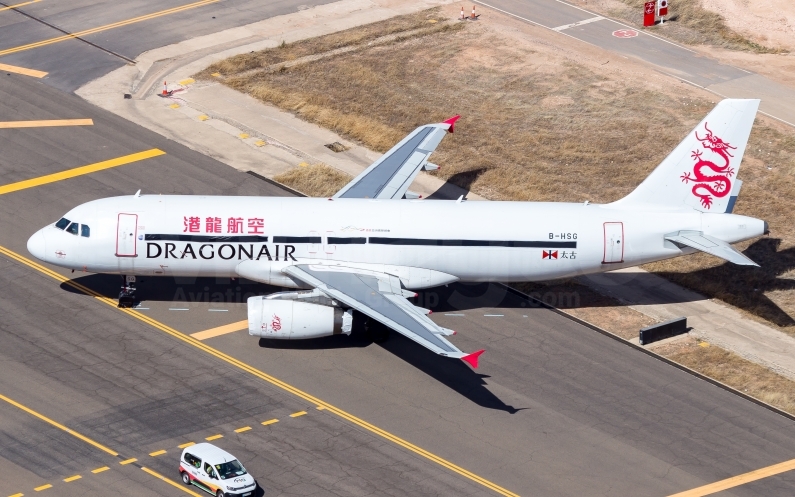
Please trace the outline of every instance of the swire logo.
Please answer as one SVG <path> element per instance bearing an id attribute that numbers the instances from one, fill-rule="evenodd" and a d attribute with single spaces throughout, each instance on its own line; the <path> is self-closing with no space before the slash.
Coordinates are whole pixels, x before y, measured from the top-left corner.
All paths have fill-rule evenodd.
<path id="1" fill-rule="evenodd" d="M 544 250 L 542 254 L 542 258 L 545 259 L 558 259 L 558 252 L 557 250 L 553 251 L 548 251 Z"/>

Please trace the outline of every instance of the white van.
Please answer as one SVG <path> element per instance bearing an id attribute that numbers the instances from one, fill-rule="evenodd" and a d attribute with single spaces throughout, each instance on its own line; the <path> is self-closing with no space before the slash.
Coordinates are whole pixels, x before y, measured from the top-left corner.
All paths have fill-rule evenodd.
<path id="1" fill-rule="evenodd" d="M 218 497 L 227 497 L 238 496 L 243 497 L 252 496 L 257 487 L 257 483 L 236 458 L 227 452 L 209 443 L 200 443 L 184 449 L 181 456 L 179 469 L 182 481 L 187 485 L 194 485 L 203 490 Z"/>

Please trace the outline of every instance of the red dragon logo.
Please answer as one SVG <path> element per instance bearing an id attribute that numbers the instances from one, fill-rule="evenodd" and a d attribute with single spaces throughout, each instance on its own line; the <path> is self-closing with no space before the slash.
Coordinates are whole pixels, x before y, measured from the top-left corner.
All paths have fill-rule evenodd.
<path id="1" fill-rule="evenodd" d="M 272 319 L 271 326 L 271 327 L 275 333 L 281 330 L 281 322 L 280 318 L 276 315 L 274 314 Z"/>
<path id="2" fill-rule="evenodd" d="M 706 134 L 703 138 L 698 135 L 698 131 L 695 132 L 696 139 L 700 141 L 703 148 L 723 158 L 725 163 L 721 166 L 702 158 L 703 150 L 696 150 L 691 153 L 691 157 L 697 162 L 693 165 L 692 177 L 691 172 L 687 171 L 681 176 L 682 181 L 687 184 L 690 180 L 695 182 L 691 192 L 700 199 L 701 204 L 707 209 L 711 208 L 713 197 L 722 198 L 730 193 L 732 184 L 730 179 L 735 173 L 734 169 L 729 167 L 730 159 L 734 157 L 729 151 L 737 149 L 719 137 L 715 136 L 705 123 Z M 704 168 L 708 168 L 712 172 L 717 174 L 704 173 Z"/>

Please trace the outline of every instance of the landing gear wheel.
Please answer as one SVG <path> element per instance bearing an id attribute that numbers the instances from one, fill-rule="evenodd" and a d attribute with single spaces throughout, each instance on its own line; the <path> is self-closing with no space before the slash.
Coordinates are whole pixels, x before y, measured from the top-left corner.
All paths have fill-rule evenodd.
<path id="1" fill-rule="evenodd" d="M 386 326 L 379 322 L 372 319 L 370 319 L 365 323 L 365 328 L 368 338 L 375 343 L 382 343 L 386 341 L 389 337 L 390 333 L 390 329 Z"/>
<path id="2" fill-rule="evenodd" d="M 190 477 L 187 472 L 184 472 L 181 474 L 181 478 L 184 484 L 189 485 L 191 485 L 191 482 Z"/>
<path id="3" fill-rule="evenodd" d="M 131 308 L 135 306 L 135 283 L 136 279 L 135 276 L 126 276 L 122 275 L 123 285 L 120 293 L 118 307 L 121 308 Z"/>
<path id="4" fill-rule="evenodd" d="M 216 497 L 225 497 L 225 495 L 223 491 L 222 490 L 218 490 L 216 494 Z"/>

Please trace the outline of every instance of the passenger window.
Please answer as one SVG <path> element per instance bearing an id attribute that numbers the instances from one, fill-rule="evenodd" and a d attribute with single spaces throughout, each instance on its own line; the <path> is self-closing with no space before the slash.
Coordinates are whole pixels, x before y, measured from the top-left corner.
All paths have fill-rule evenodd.
<path id="1" fill-rule="evenodd" d="M 61 218 L 58 222 L 55 223 L 55 227 L 59 229 L 63 230 L 70 224 L 69 220 L 65 218 Z"/>
<path id="2" fill-rule="evenodd" d="M 201 461 L 190 453 L 186 453 L 184 458 L 187 463 L 198 469 L 201 465 Z"/>
<path id="3" fill-rule="evenodd" d="M 88 225 L 82 224 L 81 227 L 81 236 L 84 237 L 90 237 L 90 228 Z"/>
<path id="4" fill-rule="evenodd" d="M 215 478 L 215 473 L 211 465 L 205 463 L 204 469 L 207 475 L 213 478 Z"/>
<path id="5" fill-rule="evenodd" d="M 68 232 L 74 235 L 78 235 L 79 224 L 77 223 L 73 223 L 69 225 L 69 227 L 65 230 Z"/>

